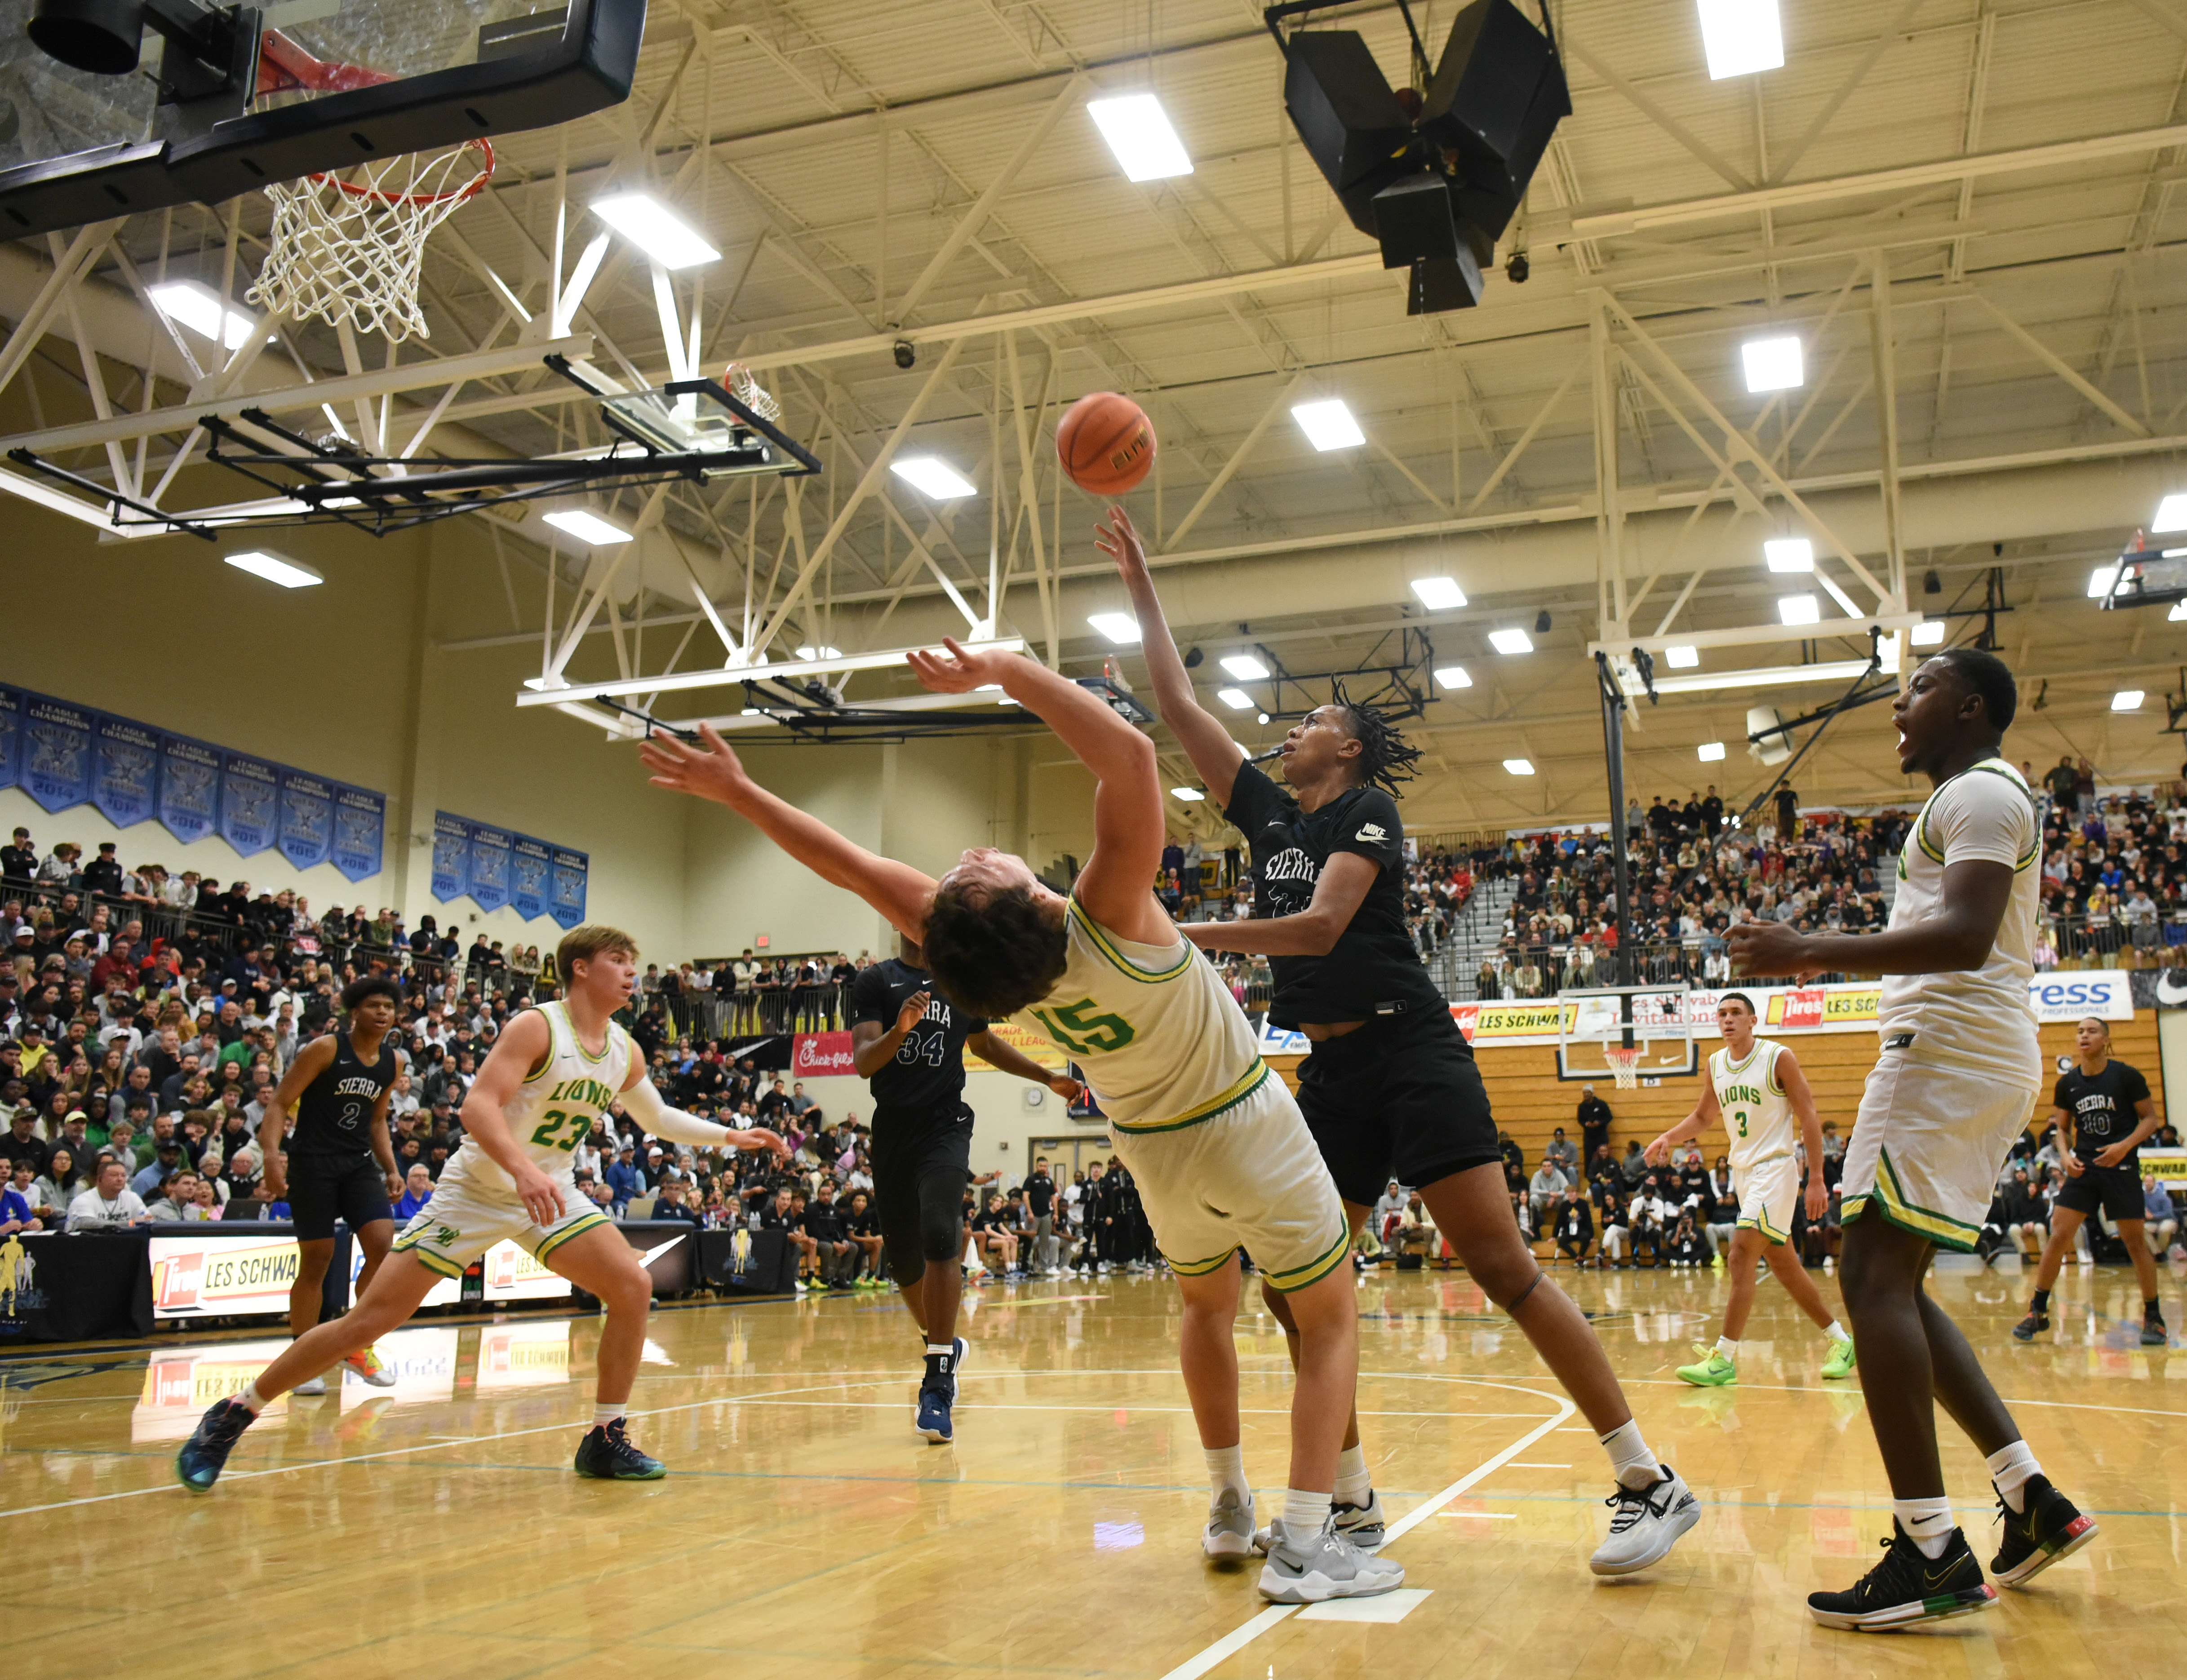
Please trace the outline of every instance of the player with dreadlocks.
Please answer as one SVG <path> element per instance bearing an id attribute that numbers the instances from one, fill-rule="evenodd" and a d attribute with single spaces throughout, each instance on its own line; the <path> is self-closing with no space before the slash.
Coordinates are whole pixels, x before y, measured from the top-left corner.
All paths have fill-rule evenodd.
<path id="1" fill-rule="evenodd" d="M 1395 793 L 1420 756 L 1386 716 L 1343 691 L 1292 728 L 1279 750 L 1285 791 L 1248 761 L 1222 722 L 1199 705 L 1156 596 L 1138 537 L 1120 508 L 1096 540 L 1116 561 L 1133 601 L 1158 708 L 1215 800 L 1250 845 L 1257 901 L 1253 920 L 1187 924 L 1180 930 L 1203 950 L 1266 953 L 1274 973 L 1271 1023 L 1302 1032 L 1314 1047 L 1299 1071 L 1299 1104 L 1357 1231 L 1388 1183 L 1414 1186 L 1475 1282 L 1512 1318 L 1581 1408 L 1607 1451 L 1617 1486 L 1611 1535 L 1590 1561 L 1597 1575 L 1626 1575 L 1656 1563 L 1699 1520 L 1700 1506 L 1684 1482 L 1649 1450 L 1594 1330 L 1575 1304 L 1543 1274 L 1519 1230 L 1506 1188 L 1490 1103 L 1470 1048 L 1414 949 L 1405 923 L 1403 829 Z M 1380 1543 L 1384 1519 L 1360 1443 L 1355 1410 L 1339 1467 L 1335 1506 L 1339 1529 L 1363 1548 Z M 1264 1291 L 1270 1311 L 1290 1329 L 1287 1302 Z"/>

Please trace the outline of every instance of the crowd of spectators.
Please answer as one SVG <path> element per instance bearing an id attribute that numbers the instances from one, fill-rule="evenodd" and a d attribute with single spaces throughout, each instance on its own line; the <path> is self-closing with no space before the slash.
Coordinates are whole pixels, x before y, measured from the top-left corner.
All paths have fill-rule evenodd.
<path id="1" fill-rule="evenodd" d="M 2089 763 L 2067 756 L 2035 784 L 2044 795 L 2042 914 L 2035 956 L 2038 969 L 2141 968 L 2187 964 L 2187 781 L 2150 791 L 2134 789 L 2099 795 Z"/>

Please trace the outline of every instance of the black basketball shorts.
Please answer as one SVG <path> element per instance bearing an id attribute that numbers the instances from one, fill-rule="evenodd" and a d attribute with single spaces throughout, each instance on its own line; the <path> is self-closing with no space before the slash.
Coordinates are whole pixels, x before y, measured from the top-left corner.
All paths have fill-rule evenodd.
<path id="1" fill-rule="evenodd" d="M 1299 1070 L 1298 1104 L 1341 1197 L 1350 1204 L 1370 1205 L 1383 1194 L 1389 1179 L 1414 1188 L 1500 1158 L 1491 1104 L 1470 1047 L 1447 1008 L 1436 1007 L 1375 1018 L 1352 1032 L 1318 1043 Z"/>
<path id="2" fill-rule="evenodd" d="M 2143 1184 L 2138 1169 L 2128 1166 L 2109 1169 L 2089 1165 L 2079 1176 L 2068 1176 L 2056 1197 L 2055 1206 L 2089 1216 L 2100 1208 L 2111 1222 L 2145 1218 Z"/>
<path id="3" fill-rule="evenodd" d="M 330 1239 L 334 1235 L 336 1218 L 344 1221 L 353 1233 L 369 1222 L 394 1219 L 382 1169 L 372 1156 L 320 1156 L 292 1155 L 288 1162 L 287 1196 L 298 1241 Z"/>
<path id="4" fill-rule="evenodd" d="M 963 1197 L 971 1177 L 969 1163 L 974 1119 L 969 1108 L 958 1104 L 937 1114 L 875 1111 L 871 1149 L 876 1212 L 890 1272 L 900 1284 L 917 1280 L 928 1263 L 959 1264 L 964 1247 Z"/>

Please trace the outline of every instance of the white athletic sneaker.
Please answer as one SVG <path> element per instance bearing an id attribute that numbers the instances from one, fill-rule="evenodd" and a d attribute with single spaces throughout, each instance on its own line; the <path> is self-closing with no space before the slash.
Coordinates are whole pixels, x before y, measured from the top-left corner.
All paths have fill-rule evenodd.
<path id="1" fill-rule="evenodd" d="M 1262 1596 L 1275 1603 L 1310 1604 L 1341 1598 L 1371 1596 L 1391 1591 L 1403 1584 L 1405 1571 L 1397 1562 L 1370 1554 L 1335 1534 L 1333 1516 L 1315 1531 L 1301 1534 L 1280 1519 L 1270 1525 L 1270 1547 L 1257 1587 Z"/>
<path id="2" fill-rule="evenodd" d="M 1661 1477 L 1645 1489 L 1633 1490 L 1622 1486 L 1605 1502 L 1614 1511 L 1608 1537 L 1592 1556 L 1589 1566 L 1597 1576 L 1621 1576 L 1646 1569 L 1667 1556 L 1678 1539 L 1697 1524 L 1701 1511 L 1698 1500 L 1673 1469 L 1660 1465 Z"/>
<path id="3" fill-rule="evenodd" d="M 314 1376 L 295 1386 L 290 1392 L 297 1396 L 320 1396 L 327 1393 L 327 1387 L 323 1376 Z"/>
<path id="4" fill-rule="evenodd" d="M 1236 1489 L 1225 1488 L 1212 1503 L 1203 1536 L 1203 1553 L 1210 1558 L 1233 1559 L 1251 1556 L 1254 1549 L 1254 1500 L 1249 1493 L 1241 1504 Z"/>

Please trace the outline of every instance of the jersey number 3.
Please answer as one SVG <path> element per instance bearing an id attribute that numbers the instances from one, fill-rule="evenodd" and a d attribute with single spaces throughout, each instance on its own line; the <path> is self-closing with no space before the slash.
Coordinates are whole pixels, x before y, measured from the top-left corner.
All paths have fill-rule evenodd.
<path id="1" fill-rule="evenodd" d="M 1054 1039 L 1066 1049 L 1077 1055 L 1113 1054 L 1133 1041 L 1136 1029 L 1115 1014 L 1094 1013 L 1098 1005 L 1089 997 L 1072 1004 L 1032 1010 Z"/>
<path id="2" fill-rule="evenodd" d="M 1741 1139 L 1748 1137 L 1749 1123 L 1749 1116 L 1747 1111 L 1742 1109 L 1735 1111 L 1737 1124 L 1737 1134 Z"/>

